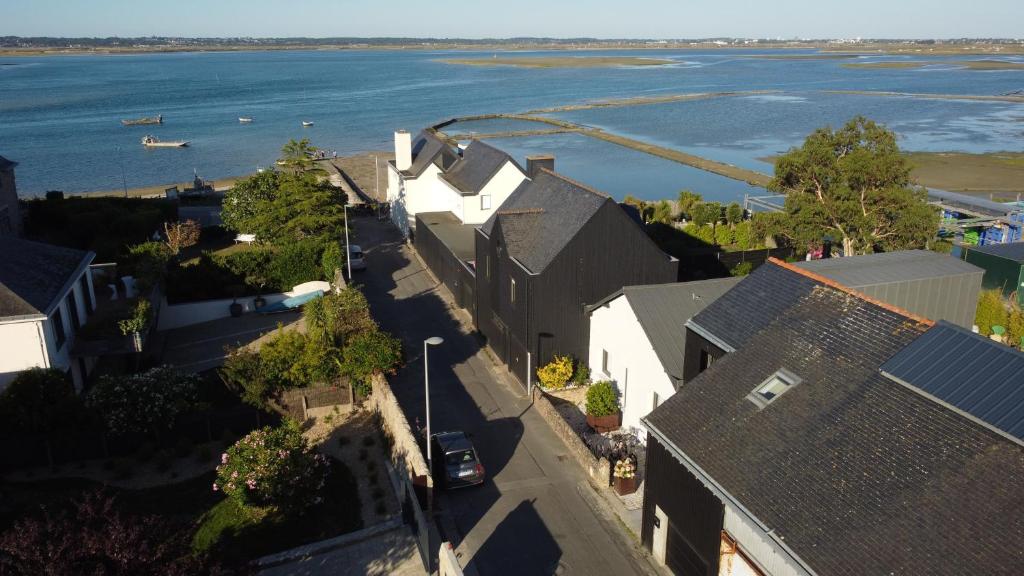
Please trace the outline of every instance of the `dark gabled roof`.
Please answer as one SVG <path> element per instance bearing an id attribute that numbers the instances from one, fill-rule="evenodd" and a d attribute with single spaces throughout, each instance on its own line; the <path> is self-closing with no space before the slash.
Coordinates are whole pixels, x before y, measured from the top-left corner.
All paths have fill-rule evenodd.
<path id="1" fill-rule="evenodd" d="M 803 275 L 795 274 L 778 265 L 760 266 L 732 289 L 692 318 L 691 325 L 699 331 L 709 333 L 735 350 L 741 347 L 747 340 L 774 320 L 781 313 L 812 290 L 816 282 Z"/>
<path id="2" fill-rule="evenodd" d="M 1018 440 L 1024 440 L 1024 354 L 947 322 L 940 322 L 922 336 L 887 361 L 881 368 L 884 375 L 951 406 Z"/>
<path id="3" fill-rule="evenodd" d="M 983 275 L 984 271 L 980 268 L 949 255 L 925 250 L 909 250 L 893 252 L 838 258 L 830 258 L 796 263 L 797 266 L 830 278 L 851 288 L 861 288 L 875 285 L 965 275 Z"/>
<path id="4" fill-rule="evenodd" d="M 7 159 L 0 155 L 0 171 L 6 171 L 16 167 L 18 163 Z"/>
<path id="5" fill-rule="evenodd" d="M 973 246 L 964 248 L 969 252 L 977 252 L 986 254 L 1013 261 L 1024 265 L 1024 242 L 1014 242 L 1003 244 L 993 244 L 982 246 Z"/>
<path id="6" fill-rule="evenodd" d="M 6 320 L 47 315 L 51 312 L 70 284 L 76 280 L 80 272 L 90 264 L 95 255 L 92 253 L 14 238 L 0 238 L 0 319 Z"/>
<path id="7" fill-rule="evenodd" d="M 508 253 L 533 273 L 541 273 L 605 203 L 615 203 L 608 196 L 548 170 L 542 170 L 534 180 L 525 180 L 480 228 L 487 236 L 493 236 L 495 225 L 499 222 Z"/>
<path id="8" fill-rule="evenodd" d="M 790 289 L 793 284 L 773 273 L 774 288 L 760 298 L 775 310 L 775 319 L 747 338 L 743 347 L 719 360 L 645 418 L 653 435 L 726 499 L 734 499 L 818 575 L 907 574 L 1015 574 L 1024 566 L 1024 447 L 883 376 L 878 367 L 925 332 L 929 324 L 818 281 L 781 309 L 771 302 L 774 293 Z M 762 409 L 746 398 L 754 389 L 783 367 L 803 380 Z M 789 275 L 798 274 L 769 263 L 761 268 Z M 746 280 L 715 305 L 743 286 Z"/>
<path id="9" fill-rule="evenodd" d="M 422 174 L 427 167 L 439 159 L 442 170 L 449 168 L 458 158 L 458 153 L 448 144 L 431 131 L 424 130 L 412 141 L 412 165 L 405 173 L 415 178 Z"/>
<path id="10" fill-rule="evenodd" d="M 682 380 L 686 337 L 685 324 L 689 319 L 735 286 L 742 279 L 737 277 L 689 282 L 652 285 L 628 286 L 589 308 L 593 310 L 620 296 L 625 296 L 667 374 L 676 380 Z"/>
<path id="11" fill-rule="evenodd" d="M 508 161 L 515 162 L 508 154 L 481 141 L 474 140 L 463 150 L 462 157 L 454 163 L 451 168 L 440 176 L 464 195 L 476 194 L 482 190 L 485 186 Z"/>

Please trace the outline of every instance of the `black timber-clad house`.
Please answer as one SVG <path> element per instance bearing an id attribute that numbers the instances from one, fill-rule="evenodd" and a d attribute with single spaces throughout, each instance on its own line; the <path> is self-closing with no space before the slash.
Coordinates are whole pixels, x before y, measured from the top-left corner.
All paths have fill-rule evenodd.
<path id="1" fill-rule="evenodd" d="M 543 168 L 530 171 L 532 179 L 524 182 L 489 220 L 476 230 L 476 324 L 498 356 L 521 382 L 527 374 L 528 353 L 532 370 L 550 361 L 555 354 L 587 358 L 589 325 L 586 307 L 629 285 L 666 283 L 676 281 L 679 261 L 662 252 L 644 231 L 611 197 Z"/>
<path id="2" fill-rule="evenodd" d="M 643 420 L 649 432 L 641 540 L 675 574 L 711 576 L 726 573 L 777 575 L 944 574 L 1024 574 L 1024 441 L 1024 355 L 944 322 L 936 324 L 792 265 L 771 260 L 691 319 L 703 344 L 688 352 L 717 354 L 715 361 Z"/>

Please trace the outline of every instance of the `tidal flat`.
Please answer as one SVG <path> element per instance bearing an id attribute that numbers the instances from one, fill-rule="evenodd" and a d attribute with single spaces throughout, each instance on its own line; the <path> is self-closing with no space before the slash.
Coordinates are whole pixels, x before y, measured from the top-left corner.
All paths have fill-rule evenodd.
<path id="1" fill-rule="evenodd" d="M 918 69 L 934 65 L 951 66 L 970 70 L 987 71 L 1010 70 L 1024 70 L 1024 63 L 1000 60 L 955 60 L 953 61 L 890 61 L 845 63 L 841 65 L 846 68 L 871 69 Z"/>
<path id="2" fill-rule="evenodd" d="M 476 66 L 508 66 L 524 68 L 593 68 L 643 66 L 661 66 L 675 63 L 674 61 L 665 59 L 637 57 L 584 56 L 578 57 L 550 56 L 542 57 L 509 57 L 444 59 L 439 61 L 449 64 Z"/>

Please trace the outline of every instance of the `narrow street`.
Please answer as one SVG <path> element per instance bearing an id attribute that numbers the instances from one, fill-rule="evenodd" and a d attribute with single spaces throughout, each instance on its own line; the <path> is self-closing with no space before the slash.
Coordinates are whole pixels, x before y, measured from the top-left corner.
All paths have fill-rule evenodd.
<path id="1" fill-rule="evenodd" d="M 623 527 L 597 513 L 590 503 L 599 498 L 558 437 L 533 409 L 522 389 L 501 373 L 505 369 L 493 363 L 479 338 L 453 316 L 432 277 L 421 266 L 392 226 L 364 216 L 353 222 L 369 268 L 355 275 L 355 282 L 362 285 L 381 326 L 404 339 L 407 365 L 390 381 L 411 424 L 424 423 L 423 340 L 434 335 L 444 338 L 444 343 L 430 349 L 431 431 L 462 430 L 471 436 L 489 478 L 482 486 L 441 493 L 438 513 L 443 519 L 441 526 L 454 526 L 457 534 L 444 534 L 455 546 L 462 565 L 481 574 L 553 574 L 624 575 L 649 573 L 637 542 L 630 540 Z"/>

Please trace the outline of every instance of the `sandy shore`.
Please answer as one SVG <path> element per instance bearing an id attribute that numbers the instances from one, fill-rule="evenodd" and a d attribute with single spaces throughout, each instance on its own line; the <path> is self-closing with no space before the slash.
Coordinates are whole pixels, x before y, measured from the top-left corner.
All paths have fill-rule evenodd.
<path id="1" fill-rule="evenodd" d="M 508 66 L 526 68 L 592 68 L 634 66 L 654 66 L 665 65 L 675 63 L 671 60 L 635 57 L 502 57 L 494 58 L 443 59 L 438 61 L 448 64 L 479 66 Z"/>

